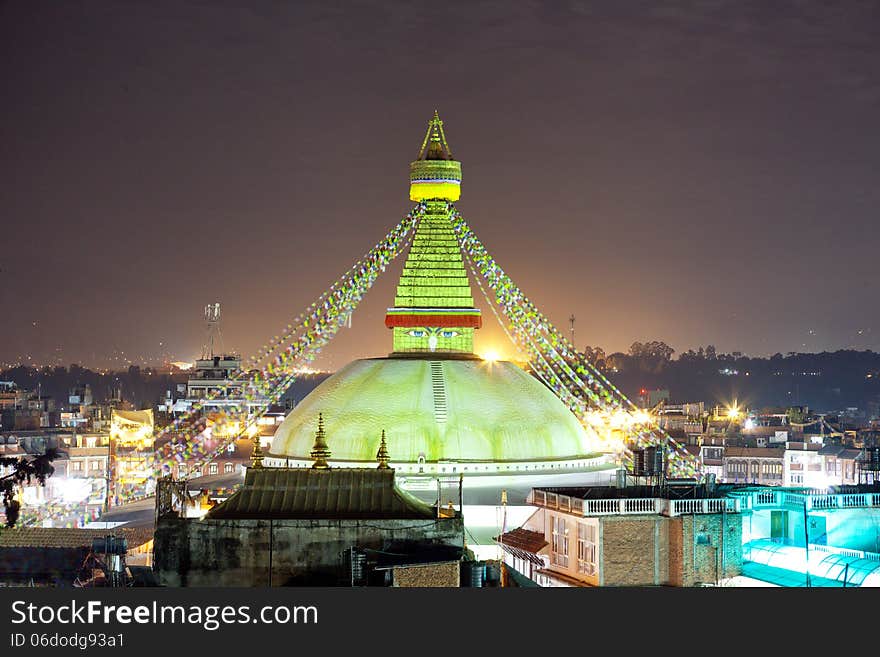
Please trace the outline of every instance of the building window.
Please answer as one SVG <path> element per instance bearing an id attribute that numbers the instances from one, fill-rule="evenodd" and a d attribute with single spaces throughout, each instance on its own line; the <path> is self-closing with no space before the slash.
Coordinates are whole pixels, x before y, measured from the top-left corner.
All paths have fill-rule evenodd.
<path id="1" fill-rule="evenodd" d="M 232 473 L 234 469 L 234 467 L 232 463 L 225 463 L 224 466 L 224 473 Z"/>
<path id="2" fill-rule="evenodd" d="M 178 471 L 178 473 L 179 477 L 186 477 L 186 467 L 184 466 L 179 466 Z"/>
<path id="3" fill-rule="evenodd" d="M 577 550 L 578 566 L 578 572 L 590 575 L 596 574 L 596 526 L 585 523 L 578 523 L 578 546 Z"/>
<path id="4" fill-rule="evenodd" d="M 552 521 L 552 564 L 568 568 L 568 530 L 565 518 L 558 516 L 553 516 Z"/>
<path id="5" fill-rule="evenodd" d="M 92 461 L 91 465 L 92 469 L 99 470 L 103 467 L 101 461 Z"/>
<path id="6" fill-rule="evenodd" d="M 72 471 L 81 471 L 82 469 L 82 462 L 78 461 L 74 461 L 71 463 L 71 467 Z"/>
<path id="7" fill-rule="evenodd" d="M 213 475 L 218 473 L 218 465 L 215 463 L 210 463 L 209 466 L 209 474 Z"/>

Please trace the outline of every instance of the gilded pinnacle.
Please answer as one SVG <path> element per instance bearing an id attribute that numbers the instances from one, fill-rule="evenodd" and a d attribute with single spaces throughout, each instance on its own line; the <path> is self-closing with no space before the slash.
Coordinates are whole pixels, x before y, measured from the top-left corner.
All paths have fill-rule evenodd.
<path id="1" fill-rule="evenodd" d="M 390 469 L 388 464 L 390 459 L 386 444 L 385 431 L 383 428 L 381 435 L 381 439 L 379 448 L 376 457 L 379 464 L 377 469 Z"/>
<path id="2" fill-rule="evenodd" d="M 253 448 L 251 458 L 251 468 L 263 468 L 263 455 L 260 444 L 260 438 L 258 433 L 252 438 Z"/>
<path id="3" fill-rule="evenodd" d="M 440 118 L 438 112 L 435 108 L 434 116 L 428 121 L 428 128 L 419 153 L 417 160 L 453 160 L 451 150 L 447 142 L 443 128 L 443 122 Z"/>
<path id="4" fill-rule="evenodd" d="M 326 469 L 330 466 L 327 461 L 331 456 L 331 452 L 326 441 L 324 425 L 322 413 L 319 413 L 317 430 L 314 444 L 310 454 L 314 461 L 312 468 L 319 469 Z"/>

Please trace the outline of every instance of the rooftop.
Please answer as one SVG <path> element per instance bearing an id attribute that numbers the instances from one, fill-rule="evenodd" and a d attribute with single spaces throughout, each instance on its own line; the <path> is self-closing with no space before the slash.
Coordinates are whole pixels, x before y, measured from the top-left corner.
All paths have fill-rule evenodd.
<path id="1" fill-rule="evenodd" d="M 785 448 L 780 447 L 746 447 L 728 446 L 725 450 L 725 457 L 747 457 L 784 459 Z"/>
<path id="2" fill-rule="evenodd" d="M 566 487 L 539 487 L 532 490 L 586 500 L 591 499 L 628 499 L 645 498 L 678 499 L 686 498 L 693 499 L 706 499 L 719 497 L 723 495 L 718 489 L 722 487 L 717 485 L 715 491 L 707 491 L 707 487 L 703 484 L 690 483 L 687 480 L 678 485 L 674 484 L 665 487 L 644 485 L 628 485 L 624 487 L 606 486 Z"/>
<path id="3" fill-rule="evenodd" d="M 91 547 L 93 539 L 108 536 L 123 537 L 127 539 L 128 546 L 130 550 L 153 539 L 153 527 L 117 528 L 111 529 L 55 528 L 13 528 L 0 531 L 0 548 L 62 548 Z"/>
<path id="4" fill-rule="evenodd" d="M 398 519 L 437 518 L 436 509 L 395 486 L 393 469 L 364 468 L 249 468 L 241 489 L 208 512 L 206 519 Z"/>

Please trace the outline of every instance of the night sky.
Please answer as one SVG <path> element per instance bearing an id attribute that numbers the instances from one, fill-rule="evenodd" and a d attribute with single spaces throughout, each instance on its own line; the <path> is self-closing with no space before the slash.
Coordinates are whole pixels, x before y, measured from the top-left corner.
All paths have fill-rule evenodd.
<path id="1" fill-rule="evenodd" d="M 408 172 L 434 108 L 439 109 L 453 153 L 463 164 L 461 211 L 497 261 L 561 329 L 574 312 L 577 343 L 625 351 L 633 340 L 664 340 L 679 351 L 705 344 L 755 355 L 852 347 L 880 349 L 880 306 L 876 296 L 880 191 L 880 5 L 876 2 L 477 2 L 49 2 L 26 1 L 0 4 L 0 73 L 3 83 L 0 207 L 0 362 L 71 363 L 99 366 L 195 358 L 205 335 L 201 307 L 217 299 L 223 306 L 223 346 L 250 355 L 371 247 L 408 211 Z M 388 353 L 392 338 L 382 322 L 402 260 L 379 283 L 319 364 L 334 369 L 355 357 Z M 476 351 L 504 348 L 502 334 L 475 287 L 485 320 Z"/>

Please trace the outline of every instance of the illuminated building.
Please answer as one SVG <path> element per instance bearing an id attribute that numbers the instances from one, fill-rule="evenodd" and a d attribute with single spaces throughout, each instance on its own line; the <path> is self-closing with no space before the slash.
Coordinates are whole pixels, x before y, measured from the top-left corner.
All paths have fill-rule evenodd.
<path id="1" fill-rule="evenodd" d="M 114 409 L 111 415 L 110 443 L 111 447 L 111 499 L 151 494 L 155 485 L 153 474 L 154 450 L 154 422 L 152 409 L 133 411 Z"/>
<path id="2" fill-rule="evenodd" d="M 651 486 L 535 488 L 529 500 L 537 509 L 522 527 L 497 537 L 497 541 L 503 550 L 506 563 L 542 586 L 552 587 L 591 586 L 693 586 L 700 583 L 715 583 L 740 575 L 742 564 L 742 527 L 740 500 L 727 497 L 704 485 L 693 485 L 685 488 L 660 490 Z"/>
<path id="3" fill-rule="evenodd" d="M 786 450 L 782 447 L 752 447 L 726 446 L 723 453 L 723 477 L 720 481 L 732 483 L 748 483 L 775 486 L 785 485 L 784 476 L 786 461 Z"/>
<path id="4" fill-rule="evenodd" d="M 821 444 L 813 443 L 788 441 L 785 446 L 783 475 L 784 481 L 783 486 L 803 486 L 809 488 L 824 488 L 828 485 L 824 470 L 824 456 L 820 454 Z"/>
<path id="5" fill-rule="evenodd" d="M 266 466 L 306 466 L 310 461 L 314 425 L 321 412 L 334 442 L 331 466 L 359 468 L 373 459 L 384 429 L 399 484 L 429 500 L 439 494 L 437 480 L 455 488 L 460 474 L 465 478 L 465 522 L 496 526 L 496 508 L 501 488 L 511 488 L 511 507 L 523 508 L 531 477 L 576 477 L 579 482 L 601 480 L 596 471 L 613 467 L 593 427 L 581 423 L 553 391 L 514 363 L 503 360 L 484 360 L 474 353 L 474 334 L 482 325 L 481 311 L 476 307 L 461 250 L 451 222 L 448 203 L 460 198 L 461 164 L 453 158 L 436 112 L 430 123 L 417 159 L 410 166 L 410 199 L 419 202 L 419 219 L 392 305 L 387 311 L 384 324 L 391 331 L 392 351 L 388 357 L 354 360 L 327 379 L 298 404 L 279 427 L 265 460 Z M 491 532 L 480 538 L 491 544 Z"/>
<path id="6" fill-rule="evenodd" d="M 60 457 L 52 462 L 56 472 L 48 479 L 45 489 L 50 500 L 66 504 L 77 504 L 81 505 L 87 517 L 93 517 L 101 513 L 107 501 L 107 488 L 109 479 L 108 466 L 110 459 L 109 437 L 105 435 L 78 435 L 76 442 L 68 446 L 61 446 Z"/>

